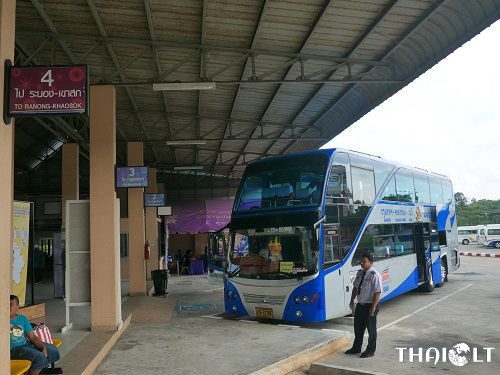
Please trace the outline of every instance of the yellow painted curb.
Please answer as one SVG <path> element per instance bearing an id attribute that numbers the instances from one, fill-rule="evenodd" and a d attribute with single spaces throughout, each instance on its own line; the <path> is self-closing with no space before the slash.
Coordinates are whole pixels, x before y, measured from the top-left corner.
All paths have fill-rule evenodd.
<path id="1" fill-rule="evenodd" d="M 91 362 L 90 362 L 82 373 L 82 375 L 89 375 L 93 374 L 96 369 L 101 363 L 114 345 L 118 339 L 129 326 L 132 318 L 132 314 L 131 313 L 123 323 L 119 330 L 114 333 L 103 347 L 97 354 Z"/>
<path id="2" fill-rule="evenodd" d="M 346 346 L 349 342 L 346 336 L 342 336 L 333 338 L 318 344 L 312 347 L 295 354 L 285 359 L 259 370 L 255 371 L 250 375 L 284 375 L 308 365 L 328 355 L 333 353 Z"/>

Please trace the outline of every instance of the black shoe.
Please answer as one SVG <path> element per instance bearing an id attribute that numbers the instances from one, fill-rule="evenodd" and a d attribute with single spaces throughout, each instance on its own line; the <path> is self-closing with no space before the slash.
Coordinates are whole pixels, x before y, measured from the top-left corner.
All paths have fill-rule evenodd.
<path id="1" fill-rule="evenodd" d="M 361 353 L 360 358 L 364 358 L 373 357 L 374 355 L 375 354 L 367 351 L 363 351 L 365 352 Z"/>
<path id="2" fill-rule="evenodd" d="M 361 353 L 361 350 L 356 350 L 355 348 L 351 348 L 349 349 L 344 353 L 347 354 L 357 354 Z"/>
<path id="3" fill-rule="evenodd" d="M 44 374 L 63 374 L 63 372 L 62 368 L 45 368 L 39 373 Z"/>

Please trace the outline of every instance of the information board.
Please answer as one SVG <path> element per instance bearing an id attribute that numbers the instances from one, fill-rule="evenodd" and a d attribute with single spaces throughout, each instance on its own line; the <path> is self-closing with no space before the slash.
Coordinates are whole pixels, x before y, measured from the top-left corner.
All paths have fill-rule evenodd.
<path id="1" fill-rule="evenodd" d="M 144 196 L 144 206 L 147 207 L 161 207 L 165 206 L 165 195 L 162 193 L 145 193 Z"/>
<path id="2" fill-rule="evenodd" d="M 58 66 L 44 67 L 34 66 L 26 67 L 14 66 L 9 69 L 8 117 L 44 115 L 79 114 L 88 113 L 88 77 L 86 64 L 77 66 Z"/>
<path id="3" fill-rule="evenodd" d="M 116 188 L 144 188 L 149 186 L 149 171 L 148 167 L 142 166 L 130 166 L 126 167 L 116 167 Z"/>

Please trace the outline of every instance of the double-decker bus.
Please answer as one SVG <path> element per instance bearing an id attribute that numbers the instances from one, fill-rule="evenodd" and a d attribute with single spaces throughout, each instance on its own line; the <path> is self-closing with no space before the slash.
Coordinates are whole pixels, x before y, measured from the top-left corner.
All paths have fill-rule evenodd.
<path id="1" fill-rule="evenodd" d="M 378 157 L 343 149 L 323 149 L 263 159 L 249 164 L 245 171 L 236 196 L 230 221 L 227 261 L 225 265 L 224 288 L 225 311 L 231 314 L 298 322 L 317 322 L 348 315 L 353 282 L 363 253 L 371 252 L 375 259 L 374 267 L 382 274 L 383 286 L 381 302 L 416 288 L 430 292 L 436 287 L 442 286 L 450 273 L 459 267 L 456 218 L 452 185 L 446 176 L 386 161 Z"/>

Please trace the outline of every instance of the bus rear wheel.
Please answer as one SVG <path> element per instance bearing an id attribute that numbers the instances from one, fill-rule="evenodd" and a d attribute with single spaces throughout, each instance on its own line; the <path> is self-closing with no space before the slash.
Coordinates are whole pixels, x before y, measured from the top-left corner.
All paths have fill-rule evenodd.
<path id="1" fill-rule="evenodd" d="M 494 248 L 500 249 L 500 242 L 496 242 L 494 246 L 496 247 Z"/>
<path id="2" fill-rule="evenodd" d="M 463 245 L 468 245 L 469 244 L 469 240 L 468 239 L 464 239 L 462 242 Z"/>

